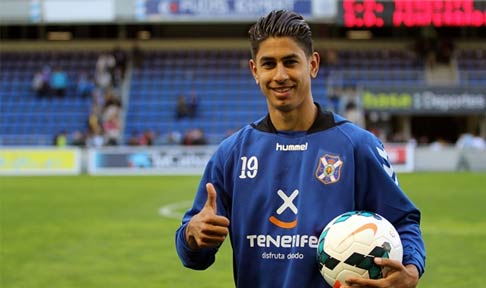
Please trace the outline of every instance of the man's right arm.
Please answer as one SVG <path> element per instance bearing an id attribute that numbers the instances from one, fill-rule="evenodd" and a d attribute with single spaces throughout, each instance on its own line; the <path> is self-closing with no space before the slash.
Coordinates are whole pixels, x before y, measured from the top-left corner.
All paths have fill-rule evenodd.
<path id="1" fill-rule="evenodd" d="M 189 215 L 194 209 L 189 210 L 184 217 L 183 223 L 176 233 L 176 246 L 178 254 L 184 266 L 192 269 L 201 270 L 208 268 L 215 260 L 215 254 L 222 243 L 225 239 L 229 232 L 229 221 L 226 217 L 217 215 L 217 194 L 215 188 L 211 183 L 206 183 L 207 197 L 206 201 L 202 209 L 196 214 L 191 216 Z"/>

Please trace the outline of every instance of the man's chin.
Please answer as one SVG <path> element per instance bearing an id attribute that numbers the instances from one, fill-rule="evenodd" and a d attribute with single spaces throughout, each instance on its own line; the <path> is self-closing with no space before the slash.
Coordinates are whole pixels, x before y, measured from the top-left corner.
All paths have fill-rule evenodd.
<path id="1" fill-rule="evenodd" d="M 295 107 L 289 103 L 283 102 L 282 103 L 278 103 L 275 105 L 274 106 L 275 109 L 281 112 L 285 113 L 290 112 L 295 109 Z"/>

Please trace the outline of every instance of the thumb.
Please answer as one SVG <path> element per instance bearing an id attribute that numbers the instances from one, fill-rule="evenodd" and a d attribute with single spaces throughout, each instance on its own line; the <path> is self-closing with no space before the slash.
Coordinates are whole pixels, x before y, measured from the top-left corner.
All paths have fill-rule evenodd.
<path id="1" fill-rule="evenodd" d="M 215 215 L 217 212 L 217 204 L 216 200 L 217 198 L 217 194 L 215 189 L 212 183 L 207 183 L 206 185 L 207 195 L 207 199 L 205 205 L 206 210 L 208 208 L 213 210 Z"/>

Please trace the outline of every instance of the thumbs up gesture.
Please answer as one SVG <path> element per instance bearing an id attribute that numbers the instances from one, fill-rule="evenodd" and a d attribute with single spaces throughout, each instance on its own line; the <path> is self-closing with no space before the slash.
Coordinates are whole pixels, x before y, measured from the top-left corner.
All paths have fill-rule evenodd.
<path id="1" fill-rule="evenodd" d="M 202 210 L 191 218 L 186 228 L 186 232 L 185 236 L 190 248 L 194 250 L 196 249 L 216 247 L 220 245 L 224 240 L 229 232 L 229 219 L 225 217 L 217 215 L 217 194 L 215 188 L 211 183 L 206 183 L 207 196 L 207 200 Z"/>

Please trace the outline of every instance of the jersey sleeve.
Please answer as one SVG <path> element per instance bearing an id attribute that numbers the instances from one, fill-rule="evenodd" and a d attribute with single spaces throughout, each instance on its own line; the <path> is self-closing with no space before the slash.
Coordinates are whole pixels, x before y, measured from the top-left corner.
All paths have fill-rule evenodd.
<path id="1" fill-rule="evenodd" d="M 221 161 L 220 149 L 211 158 L 206 167 L 197 190 L 192 207 L 187 211 L 183 217 L 181 225 L 177 230 L 175 236 L 176 250 L 181 261 L 185 267 L 197 270 L 204 270 L 213 264 L 215 260 L 215 255 L 219 248 L 206 248 L 197 250 L 193 250 L 189 247 L 185 237 L 185 233 L 187 225 L 191 218 L 202 210 L 207 199 L 207 192 L 205 187 L 206 183 L 211 182 L 214 186 L 217 192 L 217 210 L 219 215 L 227 216 L 227 212 L 226 205 L 222 205 L 223 185 L 222 171 L 223 167 Z"/>
<path id="2" fill-rule="evenodd" d="M 375 136 L 370 133 L 365 133 L 359 141 L 355 141 L 357 146 L 356 153 L 357 168 L 356 171 L 356 188 L 357 186 L 356 205 L 357 209 L 373 211 L 383 216 L 391 222 L 395 227 L 400 235 L 404 252 L 402 261 L 404 265 L 412 264 L 416 266 L 421 277 L 425 268 L 425 249 L 420 229 L 420 224 L 421 214 L 419 210 L 401 189 L 396 175 L 383 145 Z"/>

